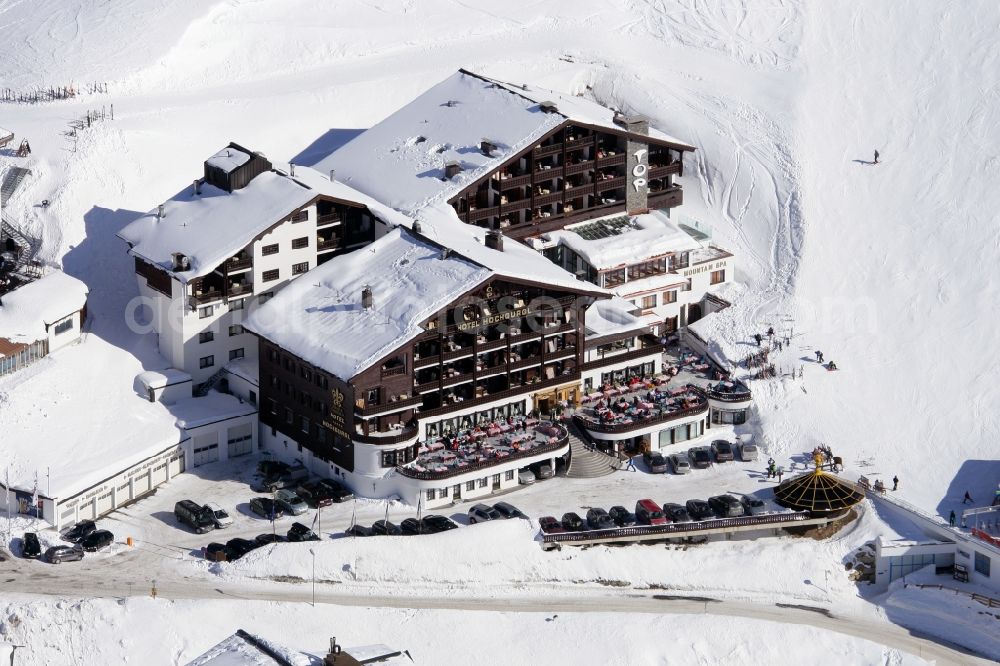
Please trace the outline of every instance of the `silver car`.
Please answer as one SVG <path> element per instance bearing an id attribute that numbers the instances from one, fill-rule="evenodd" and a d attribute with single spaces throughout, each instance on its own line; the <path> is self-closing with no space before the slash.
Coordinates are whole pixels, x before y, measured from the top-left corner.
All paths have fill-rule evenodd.
<path id="1" fill-rule="evenodd" d="M 746 462 L 755 461 L 758 459 L 758 450 L 756 445 L 752 443 L 743 443 L 740 447 L 740 454 L 741 460 Z"/>
<path id="2" fill-rule="evenodd" d="M 764 501 L 757 497 L 749 495 L 745 495 L 741 497 L 740 501 L 747 515 L 762 515 L 768 513 L 768 508 Z"/>
<path id="3" fill-rule="evenodd" d="M 276 492 L 274 498 L 277 504 L 287 513 L 294 515 L 299 515 L 304 513 L 308 510 L 308 506 L 305 501 L 294 492 L 290 490 L 284 489 Z"/>
<path id="4" fill-rule="evenodd" d="M 675 474 L 688 474 L 691 470 L 691 466 L 687 457 L 679 454 L 673 454 L 668 457 L 671 466 Z"/>

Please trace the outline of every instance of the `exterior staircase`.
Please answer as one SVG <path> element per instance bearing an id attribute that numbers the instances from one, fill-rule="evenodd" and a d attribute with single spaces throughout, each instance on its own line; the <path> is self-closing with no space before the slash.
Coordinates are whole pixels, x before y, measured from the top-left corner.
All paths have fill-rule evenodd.
<path id="1" fill-rule="evenodd" d="M 31 173 L 29 169 L 21 167 L 11 167 L 6 173 L 0 186 L 0 205 L 5 207 L 8 201 L 14 194 L 25 177 Z"/>
<path id="2" fill-rule="evenodd" d="M 25 234 L 5 215 L 0 214 L 0 241 L 4 241 L 0 246 L 0 252 L 3 252 L 8 238 L 12 240 L 17 246 L 19 250 L 16 263 L 19 270 L 24 268 L 34 259 L 41 247 L 41 239 L 30 237 Z"/>
<path id="3" fill-rule="evenodd" d="M 603 453 L 595 449 L 586 440 L 586 435 L 581 432 L 572 420 L 567 423 L 571 453 L 570 460 L 566 474 L 567 478 L 594 478 L 608 475 L 619 469 L 620 461 L 616 458 Z"/>

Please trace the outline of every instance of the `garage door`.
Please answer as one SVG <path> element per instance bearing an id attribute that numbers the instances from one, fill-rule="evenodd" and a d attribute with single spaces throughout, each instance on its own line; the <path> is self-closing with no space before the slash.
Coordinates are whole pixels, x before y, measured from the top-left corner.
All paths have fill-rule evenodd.
<path id="1" fill-rule="evenodd" d="M 112 497 L 112 492 L 109 488 L 106 493 L 98 496 L 97 501 L 97 514 L 102 515 L 112 510 L 113 506 Z"/>
<path id="2" fill-rule="evenodd" d="M 149 476 L 148 472 L 133 477 L 133 496 L 138 497 L 143 494 L 148 492 L 150 489 Z"/>
<path id="3" fill-rule="evenodd" d="M 169 466 L 170 477 L 174 477 L 184 471 L 184 453 L 180 453 L 171 459 Z"/>
<path id="4" fill-rule="evenodd" d="M 231 458 L 252 453 L 252 432 L 250 424 L 245 424 L 228 429 L 228 456 Z"/>
<path id="5" fill-rule="evenodd" d="M 219 458 L 218 443 L 200 447 L 193 448 L 193 467 L 197 467 L 209 463 L 217 461 Z"/>
<path id="6" fill-rule="evenodd" d="M 166 471 L 167 462 L 164 462 L 152 469 L 152 485 L 155 487 L 163 483 L 167 480 Z"/>

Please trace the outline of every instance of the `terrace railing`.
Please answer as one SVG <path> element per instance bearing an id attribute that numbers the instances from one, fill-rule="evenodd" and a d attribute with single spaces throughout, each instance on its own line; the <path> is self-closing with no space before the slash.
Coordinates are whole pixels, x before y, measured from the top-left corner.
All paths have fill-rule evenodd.
<path id="1" fill-rule="evenodd" d="M 601 423 L 595 419 L 589 418 L 578 413 L 573 416 L 574 420 L 578 426 L 592 432 L 598 432 L 606 434 L 614 434 L 623 433 L 655 425 L 672 421 L 688 416 L 705 413 L 708 409 L 708 402 L 704 392 L 689 384 L 688 389 L 698 394 L 699 398 L 697 406 L 681 409 L 673 412 L 665 413 L 650 417 L 633 419 L 631 423 Z"/>
<path id="2" fill-rule="evenodd" d="M 448 478 L 476 471 L 493 467 L 513 461 L 535 456 L 542 454 L 556 451 L 569 445 L 569 434 L 565 434 L 553 443 L 548 443 L 526 450 L 513 452 L 506 457 L 471 463 L 465 466 L 450 468 L 443 471 L 420 471 L 411 467 L 399 466 L 396 471 L 403 476 L 421 480 L 434 480 Z"/>

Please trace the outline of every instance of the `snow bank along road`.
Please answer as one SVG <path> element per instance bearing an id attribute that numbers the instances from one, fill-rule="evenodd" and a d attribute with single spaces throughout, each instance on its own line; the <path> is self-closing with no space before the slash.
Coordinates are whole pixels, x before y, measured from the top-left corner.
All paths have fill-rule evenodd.
<path id="1" fill-rule="evenodd" d="M 740 602 L 702 597 L 630 592 L 616 593 L 577 587 L 571 590 L 550 585 L 533 595 L 513 596 L 469 597 L 466 589 L 460 596 L 409 594 L 407 590 L 397 590 L 390 594 L 379 588 L 339 593 L 330 590 L 330 586 L 319 584 L 315 597 L 317 603 L 345 606 L 473 611 L 606 613 L 701 614 L 744 618 L 807 626 L 868 640 L 943 664 L 992 664 L 961 649 L 938 644 L 893 624 L 837 614 L 818 606 Z M 6 593 L 26 593 L 65 597 L 68 591 L 81 597 L 112 598 L 119 596 L 111 593 L 128 589 L 129 583 L 105 572 L 55 567 L 39 570 L 12 559 L 0 565 L 0 588 Z M 157 597 L 169 599 L 223 599 L 309 603 L 313 600 L 311 586 L 269 583 L 256 585 L 243 581 L 236 585 L 220 581 L 183 580 L 157 581 Z M 148 590 L 135 589 L 137 593 L 148 594 Z"/>

